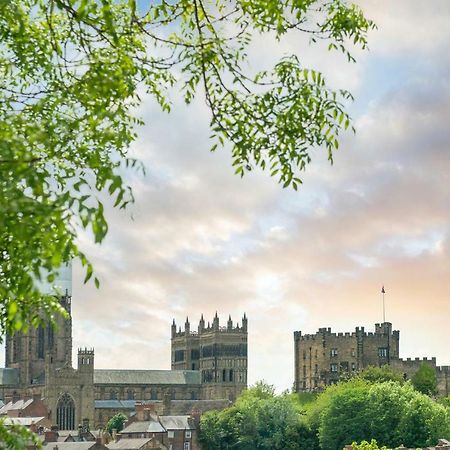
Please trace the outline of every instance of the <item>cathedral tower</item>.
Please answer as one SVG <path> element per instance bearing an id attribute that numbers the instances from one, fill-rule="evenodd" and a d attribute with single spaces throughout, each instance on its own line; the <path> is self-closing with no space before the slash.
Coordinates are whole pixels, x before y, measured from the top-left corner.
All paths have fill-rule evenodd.
<path id="1" fill-rule="evenodd" d="M 221 328 L 218 316 L 216 312 L 212 322 L 206 326 L 202 314 L 198 327 L 198 331 L 191 331 L 189 320 L 185 322 L 184 331 L 177 331 L 175 321 L 172 325 L 172 359 L 171 364 L 172 370 L 196 370 L 200 371 L 203 394 L 203 399 L 226 398 L 233 400 L 247 387 L 247 318 L 245 314 L 242 320 L 242 325 L 237 324 L 234 326 L 230 315 L 226 325 Z"/>
<path id="2" fill-rule="evenodd" d="M 37 328 L 30 327 L 27 332 L 18 332 L 11 336 L 6 336 L 5 349 L 5 364 L 7 368 L 13 368 L 18 369 L 19 375 L 19 381 L 22 386 L 27 386 L 40 381 L 45 371 L 45 359 L 47 354 L 52 354 L 53 363 L 55 367 L 71 366 L 72 338 L 71 297 L 67 292 L 60 300 L 61 305 L 69 315 L 67 320 L 60 316 L 55 317 L 55 327 L 48 323 Z"/>

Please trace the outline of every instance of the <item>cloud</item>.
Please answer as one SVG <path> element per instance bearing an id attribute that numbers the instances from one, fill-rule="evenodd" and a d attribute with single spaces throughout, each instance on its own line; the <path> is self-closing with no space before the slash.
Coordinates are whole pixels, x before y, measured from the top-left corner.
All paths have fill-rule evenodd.
<path id="1" fill-rule="evenodd" d="M 381 284 L 386 286 L 387 317 L 401 332 L 401 353 L 406 356 L 437 356 L 439 363 L 450 364 L 448 353 L 449 329 L 450 217 L 450 128 L 450 84 L 447 77 L 450 57 L 445 50 L 450 33 L 445 25 L 450 17 L 447 2 L 382 2 L 366 0 L 360 2 L 380 28 L 370 36 L 370 53 L 358 54 L 358 64 L 349 67 L 336 55 L 314 48 L 300 48 L 306 64 L 319 64 L 336 86 L 353 88 L 358 99 L 352 109 L 358 134 L 346 135 L 331 167 L 324 152 L 315 151 L 299 193 L 282 189 L 268 175 L 255 171 L 241 179 L 234 175 L 228 150 L 209 153 L 208 110 L 200 100 L 186 108 L 176 97 L 173 114 L 161 114 L 151 102 L 145 102 L 141 111 L 147 125 L 139 130 L 139 138 L 131 152 L 145 162 L 148 175 L 126 174 L 135 191 L 136 202 L 126 214 L 108 208 L 110 232 L 102 246 L 94 246 L 86 234 L 79 241 L 93 262 L 102 283 L 100 291 L 82 283 L 81 269 L 75 266 L 73 287 L 74 346 L 96 346 L 96 367 L 170 368 L 170 327 L 173 317 L 181 325 L 188 315 L 194 328 L 202 312 L 211 321 L 216 309 L 224 322 L 231 312 L 233 320 L 240 320 L 245 311 L 249 318 L 249 381 L 264 379 L 282 389 L 290 387 L 293 381 L 293 331 L 313 332 L 326 325 L 338 331 L 350 331 L 360 325 L 370 328 L 381 319 Z M 256 61 L 276 48 L 273 41 L 256 41 L 253 55 Z M 281 52 L 300 49 L 295 39 L 281 43 Z"/>

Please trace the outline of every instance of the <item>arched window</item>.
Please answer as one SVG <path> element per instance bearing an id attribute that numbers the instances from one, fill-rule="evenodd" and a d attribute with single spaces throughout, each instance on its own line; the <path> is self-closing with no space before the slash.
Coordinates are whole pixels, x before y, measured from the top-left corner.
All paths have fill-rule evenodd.
<path id="1" fill-rule="evenodd" d="M 117 398 L 117 392 L 113 390 L 111 390 L 110 393 L 110 399 L 112 400 L 116 400 Z"/>
<path id="2" fill-rule="evenodd" d="M 37 357 L 41 359 L 44 359 L 44 329 L 42 325 L 39 325 L 37 332 Z"/>
<path id="3" fill-rule="evenodd" d="M 134 400 L 135 398 L 135 392 L 132 390 L 128 390 L 127 393 L 127 399 L 130 400 Z"/>
<path id="4" fill-rule="evenodd" d="M 75 430 L 75 404 L 73 398 L 69 394 L 65 393 L 60 397 L 57 404 L 56 415 L 56 420 L 59 430 Z"/>

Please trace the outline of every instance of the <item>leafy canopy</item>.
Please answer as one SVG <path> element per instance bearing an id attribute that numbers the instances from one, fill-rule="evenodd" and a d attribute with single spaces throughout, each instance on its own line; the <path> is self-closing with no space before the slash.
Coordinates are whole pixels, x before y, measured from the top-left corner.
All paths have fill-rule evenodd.
<path id="1" fill-rule="evenodd" d="M 201 419 L 199 439 L 203 447 L 212 450 L 230 449 L 251 450 L 295 450 L 306 449 L 306 441 L 309 437 L 309 431 L 307 425 L 300 420 L 300 414 L 288 396 L 275 396 L 272 387 L 260 383 L 255 387 L 251 388 L 242 395 L 232 407 L 220 412 L 209 412 L 203 415 Z"/>
<path id="2" fill-rule="evenodd" d="M 378 383 L 382 382 L 391 381 L 403 384 L 405 380 L 402 373 L 396 371 L 389 366 L 385 365 L 381 367 L 370 366 L 364 369 L 356 376 L 371 383 Z"/>
<path id="3" fill-rule="evenodd" d="M 437 377 L 434 368 L 429 365 L 425 363 L 422 363 L 417 371 L 412 378 L 412 382 L 415 388 L 420 392 L 427 395 L 435 395 L 437 391 Z"/>
<path id="4" fill-rule="evenodd" d="M 103 241 L 108 228 L 99 194 L 108 193 L 115 207 L 124 208 L 134 200 L 131 191 L 120 175 L 124 167 L 140 167 L 136 161 L 127 157 L 127 149 L 136 137 L 135 126 L 143 123 L 133 114 L 145 94 L 156 101 L 165 112 L 170 110 L 169 91 L 175 88 L 189 104 L 197 95 L 204 98 L 211 112 L 212 149 L 229 142 L 236 173 L 242 175 L 256 166 L 267 170 L 284 186 L 299 187 L 299 172 L 309 163 L 311 147 L 325 147 L 331 161 L 341 131 L 351 125 L 343 103 L 352 97 L 346 90 L 330 90 L 321 73 L 303 65 L 300 57 L 294 54 L 283 57 L 271 68 L 255 72 L 248 70 L 248 52 L 254 38 L 266 33 L 277 41 L 290 32 L 311 36 L 311 43 L 324 39 L 332 50 L 342 51 L 351 62 L 350 46 L 367 47 L 367 31 L 374 26 L 357 7 L 343 0 L 183 0 L 144 2 L 138 7 L 135 0 L 17 0 L 0 2 L 0 333 L 24 329 L 57 312 L 64 314 L 55 296 L 42 296 L 35 282 L 43 277 L 51 284 L 57 275 L 57 268 L 74 258 L 79 258 L 86 269 L 85 281 L 93 277 L 93 268 L 77 244 L 77 230 L 89 229 L 96 243 Z"/>
<path id="5" fill-rule="evenodd" d="M 111 435 L 114 429 L 118 432 L 122 431 L 124 427 L 124 425 L 127 420 L 127 416 L 122 413 L 119 413 L 110 418 L 106 426 L 106 429 Z"/>

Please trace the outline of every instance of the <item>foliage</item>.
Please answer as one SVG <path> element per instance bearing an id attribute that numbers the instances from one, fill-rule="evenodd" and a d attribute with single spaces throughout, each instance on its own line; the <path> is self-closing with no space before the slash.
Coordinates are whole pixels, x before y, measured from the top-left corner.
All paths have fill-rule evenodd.
<path id="1" fill-rule="evenodd" d="M 444 397 L 438 398 L 438 400 L 437 401 L 441 404 L 448 408 L 450 408 L 450 396 L 446 396 L 448 397 Z"/>
<path id="2" fill-rule="evenodd" d="M 134 198 L 120 174 L 123 167 L 138 167 L 136 161 L 127 157 L 127 150 L 136 136 L 134 127 L 142 122 L 133 115 L 145 92 L 165 111 L 170 111 L 169 89 L 177 89 L 190 104 L 196 96 L 204 96 L 211 112 L 212 149 L 230 142 L 235 172 L 241 175 L 255 167 L 266 169 L 285 186 L 298 187 L 299 173 L 310 162 L 310 147 L 325 147 L 331 162 L 341 131 L 351 125 L 344 104 L 352 96 L 346 91 L 329 89 L 321 73 L 305 66 L 297 55 L 287 55 L 270 68 L 254 73 L 244 70 L 248 65 L 248 50 L 254 37 L 265 33 L 277 41 L 289 33 L 301 33 L 329 44 L 329 49 L 341 51 L 352 61 L 348 45 L 367 46 L 367 31 L 375 26 L 357 7 L 342 0 L 237 0 L 179 0 L 142 3 L 147 9 L 138 8 L 136 0 L 18 0 L 0 2 L 0 246 L 0 334 L 13 332 L 38 323 L 56 312 L 65 314 L 55 296 L 42 296 L 35 281 L 44 278 L 52 284 L 60 264 L 79 257 L 86 270 L 85 281 L 93 277 L 93 268 L 77 245 L 77 233 L 81 227 L 90 230 L 96 243 L 103 241 L 108 229 L 99 193 L 109 194 L 115 207 L 125 208 Z"/>
<path id="3" fill-rule="evenodd" d="M 372 438 L 377 440 L 380 444 L 390 447 L 396 447 L 403 443 L 405 446 L 412 447 L 433 445 L 439 438 L 450 436 L 450 416 L 448 410 L 428 397 L 415 391 L 409 383 L 402 385 L 395 382 L 387 382 L 375 384 L 360 383 L 343 383 L 337 386 L 327 397 L 327 403 L 320 414 L 319 437 L 321 448 L 326 449 L 340 449 L 349 442 Z"/>
<path id="4" fill-rule="evenodd" d="M 27 448 L 27 445 L 34 445 L 38 449 L 42 449 L 42 441 L 38 437 L 38 436 L 26 428 L 22 426 L 14 425 L 9 425 L 5 424 L 5 418 L 0 418 L 0 441 L 2 449 L 12 449 L 14 450 L 23 448 Z"/>
<path id="5" fill-rule="evenodd" d="M 128 420 L 127 416 L 122 413 L 119 413 L 110 418 L 106 426 L 106 429 L 111 435 L 113 430 L 115 430 L 118 432 L 122 431 L 124 427 L 124 423 Z"/>
<path id="6" fill-rule="evenodd" d="M 432 395 L 436 394 L 437 390 L 437 379 L 435 370 L 429 365 L 425 363 L 422 363 L 417 371 L 412 378 L 412 382 L 415 388 L 420 392 L 427 395 Z"/>
<path id="7" fill-rule="evenodd" d="M 400 372 L 396 371 L 389 366 L 385 365 L 381 367 L 370 366 L 362 370 L 358 375 L 358 377 L 371 383 L 377 383 L 389 381 L 397 382 L 403 384 L 405 380 L 403 376 Z"/>
<path id="8" fill-rule="evenodd" d="M 353 450 L 386 450 L 388 449 L 384 446 L 380 448 L 375 440 L 372 439 L 371 442 L 365 441 L 363 441 L 359 444 L 355 443 L 357 442 L 352 443 Z"/>
<path id="9" fill-rule="evenodd" d="M 255 450 L 270 449 L 275 450 L 280 449 L 293 450 L 307 448 L 307 440 L 311 438 L 310 430 L 305 422 L 300 420 L 300 415 L 288 397 L 268 395 L 272 387 L 264 387 L 260 384 L 250 389 L 242 395 L 232 407 L 220 412 L 209 412 L 202 416 L 200 427 L 200 441 L 204 447 L 211 450 L 230 449 Z"/>

